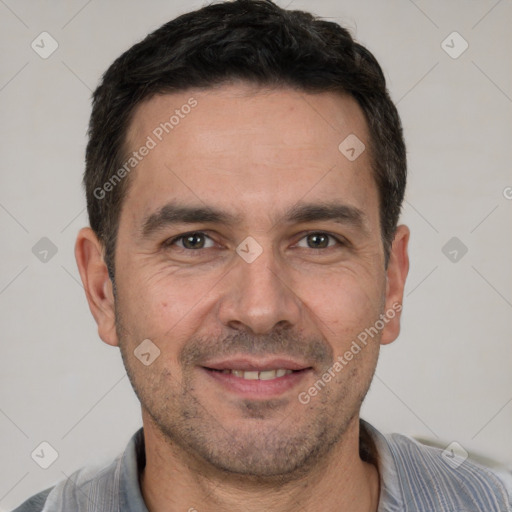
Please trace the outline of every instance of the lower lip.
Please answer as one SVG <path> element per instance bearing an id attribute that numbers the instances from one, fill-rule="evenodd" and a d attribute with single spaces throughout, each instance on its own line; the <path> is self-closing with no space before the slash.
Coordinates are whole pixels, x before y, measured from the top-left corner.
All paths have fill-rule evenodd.
<path id="1" fill-rule="evenodd" d="M 234 375 L 230 373 L 212 370 L 202 367 L 201 369 L 212 379 L 219 383 L 226 389 L 248 399 L 258 399 L 274 397 L 292 389 L 305 379 L 312 369 L 307 369 L 296 371 L 281 377 L 277 377 L 270 380 L 248 380 Z"/>

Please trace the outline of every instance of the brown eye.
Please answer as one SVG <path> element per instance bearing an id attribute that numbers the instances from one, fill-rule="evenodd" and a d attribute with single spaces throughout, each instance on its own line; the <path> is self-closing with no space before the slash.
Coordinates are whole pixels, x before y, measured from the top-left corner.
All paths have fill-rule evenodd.
<path id="1" fill-rule="evenodd" d="M 324 248 L 329 246 L 329 239 L 328 235 L 320 233 L 315 233 L 307 236 L 307 242 L 309 247 L 312 248 Z"/>
<path id="2" fill-rule="evenodd" d="M 309 234 L 302 238 L 298 245 L 299 247 L 303 247 L 311 249 L 323 249 L 331 247 L 337 244 L 342 245 L 340 241 L 333 236 L 326 233 L 320 232 L 309 233 Z"/>
<path id="3" fill-rule="evenodd" d="M 184 247 L 188 249 L 196 249 L 203 248 L 205 243 L 204 236 L 199 233 L 194 233 L 183 237 L 182 239 Z"/>
<path id="4" fill-rule="evenodd" d="M 214 245 L 214 241 L 204 233 L 200 232 L 192 232 L 185 234 L 181 235 L 175 238 L 165 245 L 168 247 L 173 245 L 177 245 L 180 248 L 191 250 L 195 250 L 213 247 Z"/>

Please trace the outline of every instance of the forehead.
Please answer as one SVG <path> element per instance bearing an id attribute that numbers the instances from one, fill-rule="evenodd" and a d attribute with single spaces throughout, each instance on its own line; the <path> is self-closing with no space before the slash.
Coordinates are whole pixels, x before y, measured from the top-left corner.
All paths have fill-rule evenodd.
<path id="1" fill-rule="evenodd" d="M 347 158 L 345 139 L 354 142 L 354 134 L 368 149 L 369 145 L 367 126 L 364 116 L 354 98 L 336 93 L 311 94 L 290 89 L 264 89 L 245 84 L 232 84 L 205 90 L 191 90 L 178 93 L 158 95 L 140 104 L 135 111 L 128 131 L 126 143 L 128 155 L 144 146 L 150 147 L 134 168 L 125 203 L 129 203 L 134 223 L 171 200 L 198 205 L 216 207 L 238 216 L 267 217 L 275 220 L 276 214 L 304 199 L 308 202 L 338 200 L 367 211 L 370 217 L 376 215 L 378 198 L 372 171 L 369 151 L 365 149 L 355 161 Z"/>

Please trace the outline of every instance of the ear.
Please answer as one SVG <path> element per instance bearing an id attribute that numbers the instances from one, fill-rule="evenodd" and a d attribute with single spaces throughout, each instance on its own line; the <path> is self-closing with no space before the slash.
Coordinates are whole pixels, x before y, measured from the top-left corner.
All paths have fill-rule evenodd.
<path id="1" fill-rule="evenodd" d="M 382 345 L 388 344 L 394 341 L 398 336 L 400 332 L 400 323 L 405 283 L 409 268 L 408 243 L 410 235 L 410 231 L 408 227 L 404 225 L 399 225 L 396 230 L 390 253 L 390 257 L 386 274 L 387 283 L 386 287 L 385 308 L 385 313 L 389 320 L 383 330 L 381 340 Z"/>
<path id="2" fill-rule="evenodd" d="M 98 326 L 98 334 L 103 341 L 109 345 L 118 346 L 118 341 L 115 326 L 115 306 L 112 285 L 103 256 L 103 246 L 92 229 L 88 227 L 80 230 L 78 234 L 75 246 L 75 255 L 81 278 L 85 291 L 90 310 Z"/>

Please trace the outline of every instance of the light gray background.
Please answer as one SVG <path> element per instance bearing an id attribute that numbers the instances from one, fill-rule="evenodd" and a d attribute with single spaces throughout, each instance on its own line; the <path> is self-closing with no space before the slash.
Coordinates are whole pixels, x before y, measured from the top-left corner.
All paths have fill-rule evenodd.
<path id="1" fill-rule="evenodd" d="M 409 156 L 409 180 L 403 218 L 413 231 L 410 244 L 411 268 L 406 289 L 402 333 L 398 341 L 383 349 L 377 373 L 362 415 L 385 433 L 393 431 L 429 438 L 445 445 L 455 440 L 470 452 L 483 453 L 512 466 L 512 350 L 510 337 L 512 298 L 512 200 L 511 149 L 512 92 L 510 60 L 512 8 L 510 0 L 411 1 L 295 0 L 290 4 L 342 23 L 376 55 L 384 69 L 404 124 Z M 142 37 L 176 15 L 203 5 L 197 1 L 55 1 L 0 0 L 0 69 L 1 147 L 0 228 L 1 232 L 0 305 L 2 332 L 0 367 L 0 510 L 8 510 L 30 495 L 56 482 L 82 465 L 117 455 L 140 424 L 139 406 L 126 377 L 118 350 L 100 342 L 80 283 L 73 253 L 76 231 L 87 223 L 81 181 L 91 91 L 114 58 Z M 49 469 L 41 469 L 29 455 L 44 440 L 57 449 L 59 457 Z M 48 59 L 41 59 L 30 46 L 43 30 L 49 32 L 60 46 Z M 455 30 L 470 44 L 467 50 L 454 60 L 440 44 Z M 57 254 L 44 264 L 32 252 L 33 245 L 46 236 L 59 248 Z M 441 248 L 455 236 L 469 249 L 457 262 L 450 261 Z M 457 37 L 446 42 L 456 52 L 463 48 Z"/>

